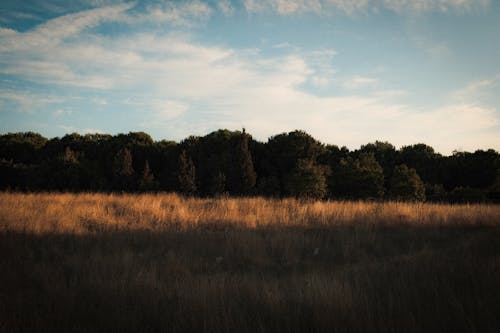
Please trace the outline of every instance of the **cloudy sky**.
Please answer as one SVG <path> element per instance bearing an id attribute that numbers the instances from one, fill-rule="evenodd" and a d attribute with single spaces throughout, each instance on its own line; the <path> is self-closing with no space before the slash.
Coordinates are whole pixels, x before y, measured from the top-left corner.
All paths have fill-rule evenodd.
<path id="1" fill-rule="evenodd" d="M 114 134 L 132 131 L 146 131 L 156 139 L 180 140 L 190 135 L 203 135 L 220 128 L 235 130 L 244 127 L 257 139 L 265 141 L 269 136 L 294 129 L 303 129 L 321 141 L 351 148 L 377 140 L 389 141 L 398 147 L 423 141 L 445 155 L 455 150 L 500 149 L 500 0 L 262 0 L 164 1 L 65 0 L 37 1 L 2 0 L 0 4 L 0 133 L 32 130 L 51 137 L 73 132 L 102 132 Z"/>

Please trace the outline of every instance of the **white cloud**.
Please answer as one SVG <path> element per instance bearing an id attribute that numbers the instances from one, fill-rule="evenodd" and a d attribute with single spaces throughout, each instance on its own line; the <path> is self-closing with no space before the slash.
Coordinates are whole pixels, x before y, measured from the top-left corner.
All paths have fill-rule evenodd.
<path id="1" fill-rule="evenodd" d="M 492 89 L 498 86 L 500 82 L 500 74 L 496 74 L 498 75 L 492 77 L 473 81 L 468 83 L 466 86 L 451 93 L 451 97 L 456 100 L 463 102 L 476 102 L 493 92 Z"/>
<path id="2" fill-rule="evenodd" d="M 370 2 L 370 0 L 353 0 L 355 1 L 349 0 L 326 0 L 325 2 L 328 4 L 333 5 L 336 10 L 347 14 L 352 14 L 356 12 L 359 12 L 366 11 L 369 6 Z"/>
<path id="3" fill-rule="evenodd" d="M 86 29 L 97 26 L 104 21 L 112 21 L 121 19 L 124 12 L 133 6 L 130 4 L 121 4 L 119 5 L 99 8 L 66 15 L 56 18 L 38 26 L 34 30 L 23 33 L 8 31 L 10 29 L 2 29 L 0 32 L 0 52 L 29 51 L 35 49 L 41 49 L 50 50 L 54 45 L 58 45 L 64 39 L 77 34 Z"/>
<path id="4" fill-rule="evenodd" d="M 58 109 L 54 111 L 53 110 L 52 115 L 56 117 L 60 117 L 66 115 L 70 115 L 74 112 L 72 110 L 64 109 Z"/>
<path id="5" fill-rule="evenodd" d="M 66 99 L 58 96 L 46 95 L 31 93 L 27 92 L 23 92 L 12 90 L 6 90 L 4 91 L 0 91 L 0 102 L 5 105 L 12 105 L 14 109 L 21 112 L 32 113 L 38 109 L 47 105 L 52 105 L 64 103 Z"/>
<path id="6" fill-rule="evenodd" d="M 378 83 L 378 79 L 370 77 L 360 76 L 356 76 L 349 79 L 342 83 L 342 86 L 347 89 L 358 89 L 362 88 L 371 87 L 377 84 Z"/>
<path id="7" fill-rule="evenodd" d="M 463 12 L 480 9 L 484 9 L 490 5 L 491 0 L 384 0 L 384 4 L 386 8 L 399 12 L 419 12 L 436 11 L 443 12 L 454 11 Z"/>
<path id="8" fill-rule="evenodd" d="M 169 120 L 178 117 L 188 110 L 189 106 L 186 104 L 178 101 L 168 100 L 159 100 L 153 102 L 151 106 L 155 115 L 156 120 L 161 121 Z"/>
<path id="9" fill-rule="evenodd" d="M 179 25 L 190 25 L 195 24 L 201 21 L 205 21 L 213 12 L 212 8 L 206 3 L 199 1 L 193 1 L 189 2 L 176 3 L 172 2 L 164 2 L 147 8 L 145 12 L 134 13 L 130 14 L 124 18 L 124 21 L 133 24 L 149 22 L 154 23 L 161 23 L 166 22 Z"/>
<path id="10" fill-rule="evenodd" d="M 271 11 L 283 15 L 309 13 L 315 13 L 324 15 L 339 14 L 343 14 L 352 15 L 357 13 L 376 12 L 383 8 L 399 13 L 445 12 L 453 11 L 461 13 L 488 8 L 492 0 L 244 0 L 244 6 L 247 11 L 251 13 L 267 12 Z"/>
<path id="11" fill-rule="evenodd" d="M 234 9 L 232 5 L 230 0 L 219 0 L 217 3 L 217 5 L 219 9 L 224 15 L 229 16 L 233 14 L 234 13 Z"/>
<path id="12" fill-rule="evenodd" d="M 323 87 L 328 85 L 331 81 L 329 78 L 320 76 L 314 76 L 310 79 L 312 84 L 319 87 Z"/>
<path id="13" fill-rule="evenodd" d="M 244 6 L 247 11 L 251 13 L 255 13 L 268 11 L 272 11 L 278 13 L 282 15 L 302 13 L 306 12 L 321 13 L 322 5 L 320 0 L 244 0 Z"/>

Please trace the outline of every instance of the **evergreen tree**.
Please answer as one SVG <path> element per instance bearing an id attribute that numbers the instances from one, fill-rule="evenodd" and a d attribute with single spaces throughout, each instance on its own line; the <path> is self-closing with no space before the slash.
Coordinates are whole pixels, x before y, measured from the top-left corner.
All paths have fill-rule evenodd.
<path id="1" fill-rule="evenodd" d="M 235 171 L 236 179 L 234 189 L 237 194 L 247 194 L 255 187 L 256 179 L 256 174 L 255 172 L 251 154 L 248 147 L 248 133 L 247 135 L 244 128 L 238 140 L 237 148 L 235 154 L 235 167 Z"/>
<path id="2" fill-rule="evenodd" d="M 415 169 L 409 168 L 404 164 L 395 167 L 392 176 L 390 183 L 390 194 L 391 198 L 396 200 L 411 201 L 425 201 L 425 188 L 424 184 L 417 173 Z"/>
<path id="3" fill-rule="evenodd" d="M 226 175 L 221 171 L 219 171 L 216 175 L 216 176 L 211 179 L 209 185 L 209 191 L 211 195 L 218 195 L 227 194 L 226 181 Z"/>
<path id="4" fill-rule="evenodd" d="M 150 169 L 148 160 L 146 160 L 145 163 L 141 177 L 139 181 L 139 189 L 143 191 L 157 190 L 158 184 L 155 179 L 153 174 Z"/>
<path id="5" fill-rule="evenodd" d="M 59 174 L 62 181 L 60 188 L 66 190 L 76 190 L 80 189 L 80 167 L 79 162 L 76 155 L 70 148 L 71 147 L 66 147 L 63 155 L 59 164 L 59 167 L 61 171 Z"/>
<path id="6" fill-rule="evenodd" d="M 132 164 L 132 154 L 128 148 L 121 148 L 116 154 L 114 159 L 113 172 L 115 188 L 121 190 L 132 190 L 134 171 Z"/>
<path id="7" fill-rule="evenodd" d="M 178 167 L 177 174 L 178 190 L 182 193 L 188 195 L 192 195 L 196 193 L 197 189 L 196 182 L 195 167 L 192 160 L 187 154 L 185 150 L 183 150 L 178 159 Z"/>

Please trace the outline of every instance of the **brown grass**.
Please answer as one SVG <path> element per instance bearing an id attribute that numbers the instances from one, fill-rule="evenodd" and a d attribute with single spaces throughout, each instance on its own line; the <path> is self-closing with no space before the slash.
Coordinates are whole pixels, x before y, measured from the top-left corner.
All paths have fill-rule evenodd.
<path id="1" fill-rule="evenodd" d="M 304 202 L 293 199 L 233 198 L 209 199 L 186 198 L 173 194 L 116 195 L 94 194 L 32 194 L 0 193 L 0 276 L 0 332 L 45 332 L 150 331 L 181 332 L 441 332 L 461 331 L 500 332 L 500 207 L 496 205 L 448 205 L 397 203 L 331 202 Z"/>

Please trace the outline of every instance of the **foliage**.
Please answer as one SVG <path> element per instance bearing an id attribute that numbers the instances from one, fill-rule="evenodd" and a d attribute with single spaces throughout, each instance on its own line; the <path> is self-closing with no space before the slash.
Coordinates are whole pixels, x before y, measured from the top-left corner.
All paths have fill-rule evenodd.
<path id="1" fill-rule="evenodd" d="M 418 175 L 415 169 L 411 168 L 408 168 L 404 163 L 395 167 L 392 176 L 390 183 L 390 187 L 389 194 L 391 198 L 400 201 L 425 201 L 425 188 L 424 184 Z"/>
<path id="2" fill-rule="evenodd" d="M 204 136 L 190 136 L 179 143 L 172 141 L 155 141 L 147 133 L 141 132 L 114 135 L 73 133 L 49 139 L 33 132 L 0 134 L 0 189 L 31 191 L 57 190 L 64 191 L 176 191 L 190 195 L 210 196 L 224 194 L 235 196 L 250 196 L 259 195 L 277 197 L 293 196 L 300 197 L 355 199 L 369 199 L 427 200 L 439 202 L 500 202 L 500 154 L 494 150 L 478 150 L 474 152 L 455 152 L 450 156 L 444 156 L 435 152 L 433 148 L 421 143 L 396 149 L 391 143 L 379 141 L 367 144 L 354 151 L 334 145 L 324 145 L 304 131 L 297 130 L 272 136 L 265 142 L 256 141 L 245 131 L 231 131 L 225 129 L 212 132 Z M 407 166 L 407 171 L 398 167 L 403 164 Z"/>
<path id="3" fill-rule="evenodd" d="M 317 199 L 323 198 L 327 192 L 327 187 L 325 174 L 327 173 L 324 168 L 315 164 L 311 160 L 299 159 L 296 166 L 289 175 L 289 178 L 286 183 L 287 194 L 295 197 Z"/>
<path id="4" fill-rule="evenodd" d="M 330 186 L 334 197 L 339 198 L 353 199 L 360 198 L 364 199 L 375 198 L 381 198 L 384 193 L 384 178 L 383 169 L 376 160 L 373 153 L 361 153 L 359 157 L 355 159 L 351 157 L 341 159 L 338 165 L 332 167 L 332 175 L 330 179 Z"/>
<path id="5" fill-rule="evenodd" d="M 196 184 L 195 167 L 191 159 L 187 154 L 185 150 L 183 150 L 178 159 L 177 179 L 178 183 L 178 190 L 182 193 L 188 195 L 193 195 L 197 189 Z"/>

